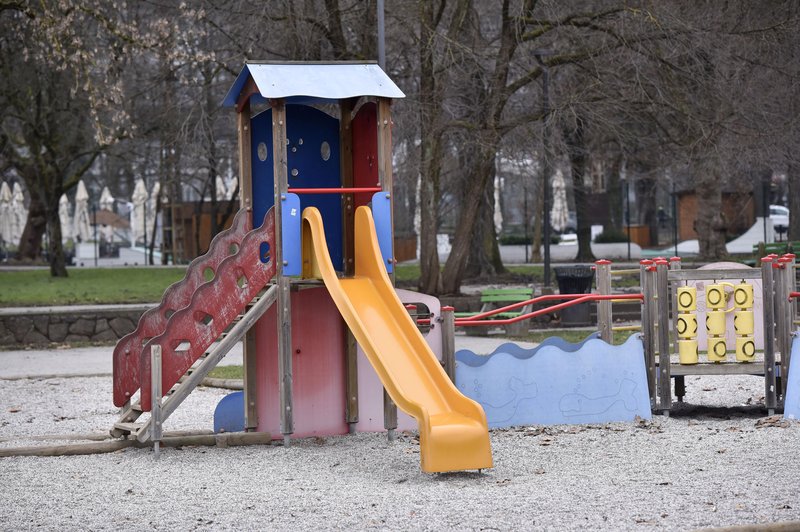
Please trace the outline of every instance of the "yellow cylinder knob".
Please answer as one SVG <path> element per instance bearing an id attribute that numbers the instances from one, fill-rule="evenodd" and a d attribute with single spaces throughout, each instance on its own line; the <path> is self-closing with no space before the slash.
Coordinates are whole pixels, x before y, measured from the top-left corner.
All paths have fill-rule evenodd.
<path id="1" fill-rule="evenodd" d="M 754 335 L 754 314 L 752 310 L 737 310 L 734 314 L 734 326 L 736 335 L 745 336 Z"/>
<path id="2" fill-rule="evenodd" d="M 679 287 L 676 292 L 677 294 L 677 304 L 679 312 L 688 312 L 695 311 L 697 307 L 697 302 L 696 287 Z"/>
<path id="3" fill-rule="evenodd" d="M 709 309 L 724 309 L 726 302 L 724 287 L 722 284 L 713 284 L 707 286 L 705 290 L 706 306 Z"/>
<path id="4" fill-rule="evenodd" d="M 727 317 L 725 312 L 721 310 L 709 310 L 706 314 L 706 328 L 708 335 L 717 336 L 721 336 L 725 334 L 726 326 L 726 319 Z"/>
<path id="5" fill-rule="evenodd" d="M 733 295 L 735 307 L 741 309 L 753 308 L 754 294 L 753 285 L 744 283 L 735 286 Z"/>
<path id="6" fill-rule="evenodd" d="M 679 357 L 679 364 L 697 364 L 699 359 L 699 351 L 697 339 L 682 339 L 678 341 Z"/>
<path id="7" fill-rule="evenodd" d="M 691 339 L 696 337 L 697 333 L 697 327 L 698 327 L 696 314 L 679 314 L 678 317 L 676 326 L 679 338 L 686 339 Z"/>
<path id="8" fill-rule="evenodd" d="M 707 348 L 708 346 L 707 354 L 708 360 L 712 362 L 721 362 L 725 360 L 727 350 L 725 338 L 715 337 L 709 337 L 707 340 Z"/>
<path id="9" fill-rule="evenodd" d="M 736 338 L 736 358 L 737 362 L 752 362 L 755 357 L 755 347 L 754 338 L 745 336 Z"/>

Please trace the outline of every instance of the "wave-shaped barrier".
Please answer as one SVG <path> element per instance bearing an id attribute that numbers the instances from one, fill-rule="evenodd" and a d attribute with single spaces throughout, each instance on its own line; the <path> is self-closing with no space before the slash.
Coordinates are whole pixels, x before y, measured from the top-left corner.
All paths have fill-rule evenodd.
<path id="1" fill-rule="evenodd" d="M 638 417 L 649 420 L 651 416 L 643 343 L 640 334 L 634 334 L 622 345 L 614 346 L 592 335 L 578 344 L 571 344 L 558 338 L 548 339 L 532 350 L 509 343 L 501 345 L 491 355 L 481 356 L 466 350 L 456 353 L 456 385 L 461 392 L 481 404 L 486 414 L 488 425 L 493 428 L 535 424 L 582 424 L 633 421 Z"/>

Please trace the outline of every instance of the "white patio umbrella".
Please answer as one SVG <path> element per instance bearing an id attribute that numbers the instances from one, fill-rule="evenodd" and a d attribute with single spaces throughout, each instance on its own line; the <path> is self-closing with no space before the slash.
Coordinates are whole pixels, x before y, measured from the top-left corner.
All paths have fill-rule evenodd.
<path id="1" fill-rule="evenodd" d="M 114 199 L 109 190 L 108 187 L 104 187 L 101 193 L 100 199 L 99 201 L 100 209 L 114 213 Z M 105 240 L 109 242 L 113 242 L 114 227 L 111 225 L 106 225 L 101 228 L 102 234 Z"/>
<path id="2" fill-rule="evenodd" d="M 11 241 L 18 244 L 20 240 L 26 224 L 28 211 L 24 203 L 24 194 L 18 181 L 13 187 L 12 198 L 12 208 Z"/>
<path id="3" fill-rule="evenodd" d="M 160 183 L 156 182 L 150 194 L 147 204 L 147 224 L 148 238 L 153 240 L 153 233 L 154 225 L 157 223 L 156 206 L 160 192 Z M 161 236 L 158 231 L 155 236 L 155 245 L 158 246 L 161 242 Z M 162 194 L 161 199 L 162 206 L 166 203 L 166 198 Z"/>
<path id="4" fill-rule="evenodd" d="M 133 244 L 144 238 L 145 224 L 147 220 L 145 210 L 148 197 L 145 183 L 143 179 L 136 180 L 136 182 L 132 198 L 133 207 L 131 211 L 131 239 Z"/>
<path id="5" fill-rule="evenodd" d="M 88 204 L 89 196 L 86 188 L 82 180 L 78 184 L 77 192 L 75 198 L 75 209 L 73 219 L 73 236 L 82 242 L 87 242 L 91 240 L 91 235 L 90 220 L 88 208 Z"/>
<path id="6" fill-rule="evenodd" d="M 551 213 L 551 225 L 554 230 L 558 231 L 562 231 L 566 228 L 568 221 L 568 209 L 566 191 L 566 185 L 562 171 L 557 169 L 552 184 L 553 203 Z"/>
<path id="7" fill-rule="evenodd" d="M 72 237 L 73 228 L 72 223 L 72 219 L 70 215 L 70 204 L 66 194 L 62 194 L 59 201 L 59 217 L 61 226 L 62 242 L 66 241 Z"/>
<path id="8" fill-rule="evenodd" d="M 12 207 L 11 203 L 12 197 L 11 190 L 6 182 L 2 182 L 0 186 L 0 238 L 6 245 L 11 242 L 12 234 L 11 228 L 12 218 Z"/>

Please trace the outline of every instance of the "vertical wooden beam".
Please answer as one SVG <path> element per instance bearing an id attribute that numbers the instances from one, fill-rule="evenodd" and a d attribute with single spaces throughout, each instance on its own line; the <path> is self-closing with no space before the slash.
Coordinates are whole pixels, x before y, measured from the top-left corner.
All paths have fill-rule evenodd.
<path id="1" fill-rule="evenodd" d="M 286 106 L 283 99 L 271 100 L 272 112 L 274 194 L 275 198 L 275 248 L 273 252 L 277 266 L 276 283 L 278 288 L 277 309 L 278 363 L 281 431 L 284 437 L 284 444 L 288 445 L 290 441 L 289 437 L 293 432 L 293 389 L 290 279 L 283 274 L 284 261 L 282 250 L 282 206 L 288 187 Z"/>
<path id="2" fill-rule="evenodd" d="M 249 99 L 245 99 L 238 108 L 237 121 L 240 208 L 247 209 L 252 216 L 252 148 L 251 125 L 251 111 Z M 255 331 L 248 331 L 243 340 L 243 370 L 245 431 L 255 430 L 258 426 L 257 403 L 257 395 Z"/>
<path id="3" fill-rule="evenodd" d="M 678 311 L 677 300 L 677 288 L 673 286 L 671 292 L 671 312 L 670 316 L 671 322 L 672 348 L 672 353 L 679 353 L 679 339 L 677 329 L 677 315 Z M 675 392 L 678 402 L 682 402 L 685 395 L 685 376 L 681 375 L 674 376 L 675 388 Z M 675 256 L 669 259 L 669 270 L 673 271 L 681 269 L 682 265 L 680 257 Z"/>
<path id="4" fill-rule="evenodd" d="M 359 416 L 358 401 L 357 344 L 353 334 L 347 326 L 343 325 L 345 329 L 344 342 L 346 377 L 346 419 L 350 433 L 355 433 Z M 346 188 L 353 187 L 354 182 L 353 165 L 353 143 L 352 116 L 355 105 L 357 99 L 348 99 L 340 102 L 340 168 L 341 186 Z M 344 275 L 349 277 L 354 275 L 355 254 L 354 243 L 354 236 L 355 204 L 353 194 L 343 194 L 342 198 Z"/>
<path id="5" fill-rule="evenodd" d="M 773 260 L 770 256 L 762 259 L 762 300 L 764 316 L 764 364 L 765 386 L 765 404 L 769 415 L 773 415 L 777 404 L 777 397 L 775 367 L 775 328 L 773 270 Z"/>
<path id="6" fill-rule="evenodd" d="M 392 214 L 391 218 L 393 226 L 393 197 L 392 142 L 391 129 L 392 125 L 391 112 L 391 100 L 386 98 L 379 98 L 377 104 L 377 149 L 379 184 L 384 192 L 390 195 L 390 202 Z M 384 389 L 384 425 L 388 432 L 389 441 L 394 439 L 394 431 L 397 426 L 397 407 Z M 394 267 L 390 276 L 393 284 L 395 279 Z M 392 261 L 394 258 L 394 243 L 392 242 Z"/>
<path id="7" fill-rule="evenodd" d="M 600 334 L 600 338 L 609 344 L 613 342 L 612 323 L 612 301 L 600 301 L 598 304 L 598 330 Z M 611 295 L 611 261 L 607 260 L 599 260 L 595 262 L 596 268 L 596 281 L 598 293 L 602 295 Z"/>
<path id="8" fill-rule="evenodd" d="M 665 259 L 656 261 L 657 297 L 658 346 L 659 358 L 659 385 L 660 405 L 664 416 L 669 416 L 672 400 L 670 366 L 669 292 L 668 271 L 668 263 Z"/>
<path id="9" fill-rule="evenodd" d="M 779 268 L 774 271 L 775 277 L 775 300 L 776 344 L 780 354 L 781 374 L 780 385 L 776 393 L 785 399 L 785 392 L 788 379 L 788 369 L 790 364 L 792 323 L 793 317 L 791 303 L 787 297 L 791 290 L 794 273 L 793 266 L 793 259 L 782 257 L 777 260 Z"/>
<path id="10" fill-rule="evenodd" d="M 450 306 L 442 306 L 441 311 L 442 341 L 442 353 L 444 368 L 448 376 L 455 386 L 456 381 L 455 370 L 455 347 L 454 342 L 455 324 L 454 307 Z"/>
<path id="11" fill-rule="evenodd" d="M 652 261 L 643 259 L 640 263 L 640 283 L 642 288 L 644 299 L 642 309 L 642 331 L 644 343 L 645 359 L 647 370 L 648 384 L 651 406 L 651 410 L 656 410 L 656 376 L 655 353 L 655 346 L 653 324 L 653 298 L 654 292 L 652 280 L 652 274 L 649 270 L 652 266 Z"/>

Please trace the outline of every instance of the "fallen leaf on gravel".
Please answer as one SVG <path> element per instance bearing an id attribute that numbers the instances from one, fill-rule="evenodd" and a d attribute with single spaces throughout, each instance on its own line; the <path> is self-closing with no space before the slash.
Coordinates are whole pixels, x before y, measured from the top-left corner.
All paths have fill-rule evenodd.
<path id="1" fill-rule="evenodd" d="M 781 415 L 774 415 L 776 416 L 771 416 L 757 420 L 755 424 L 755 428 L 765 428 L 772 427 L 783 428 L 787 428 L 790 426 L 790 422 L 788 420 L 784 420 Z"/>
<path id="2" fill-rule="evenodd" d="M 539 468 L 533 471 L 533 473 L 537 475 L 540 475 L 545 474 L 545 470 L 541 468 Z"/>
<path id="3" fill-rule="evenodd" d="M 496 484 L 501 485 L 507 484 L 511 482 L 512 481 L 508 478 L 504 478 L 504 479 L 496 481 Z"/>
<path id="4" fill-rule="evenodd" d="M 552 444 L 553 442 L 554 441 L 550 438 L 543 438 L 543 439 L 539 441 L 539 445 L 544 446 L 548 446 Z"/>
<path id="5" fill-rule="evenodd" d="M 728 450 L 726 449 L 718 449 L 717 452 L 719 454 L 723 454 Z"/>
<path id="6" fill-rule="evenodd" d="M 667 481 L 663 482 L 660 482 L 655 485 L 665 486 L 672 485 L 672 483 Z"/>
<path id="7" fill-rule="evenodd" d="M 19 407 L 12 407 L 7 410 L 10 413 L 17 413 L 21 411 L 21 408 Z"/>
<path id="8" fill-rule="evenodd" d="M 785 504 L 777 506 L 777 509 L 792 509 L 792 507 L 791 506 L 787 504 Z"/>
<path id="9" fill-rule="evenodd" d="M 710 391 L 716 391 L 717 388 L 715 387 L 703 387 L 702 390 L 703 391 L 709 392 Z"/>
<path id="10" fill-rule="evenodd" d="M 529 430 L 525 432 L 524 431 L 524 436 L 536 436 L 541 434 L 544 433 L 544 429 L 540 428 L 536 428 L 538 429 Z"/>
<path id="11" fill-rule="evenodd" d="M 741 432 L 741 429 L 737 428 L 739 427 L 732 426 L 725 429 L 726 432 Z"/>

